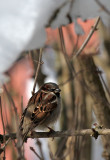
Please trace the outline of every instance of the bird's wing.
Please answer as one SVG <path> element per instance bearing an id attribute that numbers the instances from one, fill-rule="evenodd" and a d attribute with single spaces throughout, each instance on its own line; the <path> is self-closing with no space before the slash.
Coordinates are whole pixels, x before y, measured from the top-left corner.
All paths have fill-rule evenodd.
<path id="1" fill-rule="evenodd" d="M 20 121 L 19 129 L 22 130 L 24 119 L 27 113 L 28 109 L 31 105 L 35 103 L 35 99 L 36 99 L 38 93 L 35 93 L 29 100 L 28 104 L 23 113 Z"/>
<path id="2" fill-rule="evenodd" d="M 29 101 L 28 104 L 27 108 L 25 109 L 21 119 L 20 128 L 20 130 L 24 130 L 22 131 L 23 135 L 23 141 L 24 141 L 29 132 L 34 128 L 39 125 L 43 124 L 47 118 L 51 113 L 57 106 L 57 101 L 56 97 L 54 93 L 53 94 L 47 93 L 49 94 L 45 93 L 47 94 L 44 93 L 38 94 L 38 92 L 32 96 Z"/>
<path id="3" fill-rule="evenodd" d="M 56 110 L 57 104 L 57 100 L 55 95 L 51 93 L 51 94 L 49 93 L 47 94 L 45 95 L 47 96 L 42 95 L 42 101 L 41 99 L 40 103 L 38 103 L 35 109 L 34 110 L 34 111 L 31 116 L 32 121 L 37 125 L 40 124 L 42 124 L 45 120 L 51 113 L 55 108 Z"/>

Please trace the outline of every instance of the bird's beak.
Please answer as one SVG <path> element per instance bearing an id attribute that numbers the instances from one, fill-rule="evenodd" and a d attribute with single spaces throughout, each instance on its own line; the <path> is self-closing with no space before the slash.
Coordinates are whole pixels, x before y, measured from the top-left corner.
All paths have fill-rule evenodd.
<path id="1" fill-rule="evenodd" d="M 61 89 L 55 89 L 55 93 L 57 93 L 61 92 Z"/>

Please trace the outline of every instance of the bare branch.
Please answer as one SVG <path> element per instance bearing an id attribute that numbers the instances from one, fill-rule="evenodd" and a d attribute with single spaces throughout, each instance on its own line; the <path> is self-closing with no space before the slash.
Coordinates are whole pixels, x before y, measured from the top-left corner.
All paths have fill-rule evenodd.
<path id="1" fill-rule="evenodd" d="M 70 63 L 69 58 L 66 52 L 65 44 L 63 34 L 62 28 L 59 28 L 59 33 L 61 45 L 62 52 L 64 56 L 66 62 L 69 70 L 72 74 L 73 78 L 75 75 L 75 71 L 73 65 Z"/>
<path id="2" fill-rule="evenodd" d="M 110 15 L 110 11 L 98 0 L 95 0 L 98 5 L 109 15 Z"/>
<path id="3" fill-rule="evenodd" d="M 1 113 L 1 117 L 3 128 L 4 139 L 5 145 L 4 146 L 6 146 L 5 133 L 5 126 L 3 116 L 2 108 L 1 95 L 0 97 L 0 105 Z M 3 148 L 4 154 L 3 160 L 4 159 L 5 160 L 5 147 Z"/>
<path id="4" fill-rule="evenodd" d="M 36 142 L 39 148 L 40 154 L 42 158 L 42 160 L 44 160 L 43 150 L 42 149 L 42 145 L 39 139 L 37 139 L 37 142 Z"/>
<path id="5" fill-rule="evenodd" d="M 40 65 L 43 63 L 41 62 L 42 56 L 42 49 L 40 49 L 39 58 L 39 60 L 36 72 L 34 84 L 32 94 L 32 96 L 35 92 L 35 88 L 37 83 L 37 79 L 40 67 Z"/>
<path id="6" fill-rule="evenodd" d="M 58 137 L 62 137 L 77 136 L 83 136 L 88 135 L 90 136 L 94 134 L 94 132 L 95 128 L 94 130 L 92 129 L 81 129 L 83 130 L 79 130 L 71 131 L 70 130 L 64 131 L 58 131 L 50 133 L 51 132 L 37 132 L 33 131 L 31 135 L 26 138 L 49 138 Z M 96 129 L 96 133 L 97 131 L 98 133 L 98 135 L 110 135 L 110 129 Z M 8 138 L 15 139 L 16 139 L 16 133 L 13 133 L 5 135 L 6 140 L 10 139 Z M 0 133 L 0 142 L 3 143 L 4 141 L 3 142 L 4 135 L 1 135 Z"/>
<path id="7" fill-rule="evenodd" d="M 36 156 L 41 160 L 43 160 L 38 154 L 33 147 L 30 147 L 30 150 L 33 151 Z"/>
<path id="8" fill-rule="evenodd" d="M 98 67 L 97 70 L 99 70 L 99 72 L 98 72 L 103 85 L 104 85 L 105 89 L 109 96 L 110 98 L 110 92 L 106 84 L 102 75 Z"/>
<path id="9" fill-rule="evenodd" d="M 7 95 L 9 100 L 12 104 L 16 117 L 16 120 L 18 126 L 18 116 L 17 109 L 13 100 L 7 89 L 5 85 L 4 84 L 4 89 Z"/>
<path id="10" fill-rule="evenodd" d="M 97 29 L 98 24 L 100 20 L 100 17 L 98 17 L 96 22 L 92 28 L 91 29 L 89 34 L 88 35 L 86 39 L 80 48 L 75 55 L 75 57 L 80 55 L 80 54 L 83 50 L 89 41 L 93 34 Z"/>
<path id="11" fill-rule="evenodd" d="M 8 97 L 8 98 L 12 104 L 13 109 L 14 109 L 16 121 L 16 127 L 17 133 L 16 131 L 17 142 L 15 142 L 16 147 L 18 152 L 18 159 L 23 158 L 22 152 L 21 149 L 22 151 L 21 146 L 21 137 L 19 129 L 19 118 L 16 105 L 15 104 L 12 97 L 11 96 L 7 89 L 5 85 L 4 84 L 4 89 Z M 5 136 L 5 140 L 8 140 L 6 138 Z"/>
<path id="12" fill-rule="evenodd" d="M 5 152 L 5 147 L 7 146 L 11 139 L 10 137 L 0 149 L 0 155 L 4 150 Z M 5 157 L 5 156 L 4 155 L 4 157 Z"/>
<path id="13" fill-rule="evenodd" d="M 61 47 L 62 51 L 63 54 L 69 70 L 72 75 L 73 79 L 76 77 L 77 79 L 85 89 L 88 93 L 89 92 L 90 95 L 96 98 L 101 102 L 104 102 L 108 107 L 110 105 L 107 100 L 108 99 L 105 99 L 97 95 L 97 92 L 94 92 L 91 88 L 90 90 L 90 86 L 89 88 L 88 86 L 85 82 L 84 80 L 81 80 L 76 76 L 77 74 L 75 70 L 73 65 L 72 64 L 71 62 L 70 64 L 69 58 L 66 52 L 64 40 L 62 28 L 60 28 L 59 31 L 60 39 L 61 43 Z M 96 68 L 92 69 L 90 70 L 96 72 L 97 72 Z M 88 67 L 90 65 L 89 63 Z M 88 69 L 89 68 L 85 69 L 88 70 Z M 87 58 L 82 58 L 85 59 Z M 81 62 L 82 64 L 82 61 Z"/>

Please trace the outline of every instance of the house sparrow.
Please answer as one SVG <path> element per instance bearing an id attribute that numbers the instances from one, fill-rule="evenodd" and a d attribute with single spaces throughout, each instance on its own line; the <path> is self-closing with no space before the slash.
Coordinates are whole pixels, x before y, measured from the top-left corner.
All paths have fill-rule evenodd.
<path id="1" fill-rule="evenodd" d="M 54 123 L 58 118 L 60 114 L 61 110 L 61 106 L 60 91 L 62 90 L 60 90 L 58 85 L 54 83 L 50 82 L 48 83 L 46 83 L 40 87 L 40 88 L 30 99 L 26 108 L 23 113 L 22 117 L 21 118 L 20 126 L 20 130 L 24 140 L 25 140 L 26 136 L 30 134 L 30 130 L 31 132 L 36 126 L 39 129 L 43 129 Z"/>

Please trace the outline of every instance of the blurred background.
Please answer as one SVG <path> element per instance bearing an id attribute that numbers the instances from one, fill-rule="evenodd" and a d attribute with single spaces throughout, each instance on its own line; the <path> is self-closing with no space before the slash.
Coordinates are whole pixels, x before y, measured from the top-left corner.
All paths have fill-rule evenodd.
<path id="1" fill-rule="evenodd" d="M 43 51 L 42 59 L 43 63 L 40 68 L 38 76 L 36 91 L 38 90 L 40 86 L 46 82 L 54 82 L 58 84 L 61 89 L 62 107 L 62 112 L 59 120 L 54 126 L 54 130 L 58 131 L 69 130 L 73 130 L 87 129 L 93 127 L 93 125 L 97 120 L 93 110 L 93 101 L 90 95 L 86 92 L 84 88 L 79 82 L 76 77 L 74 79 L 72 74 L 68 67 L 64 57 L 62 53 L 61 44 L 59 33 L 58 29 L 47 28 L 46 30 L 47 38 L 45 47 Z M 28 140 L 24 147 L 24 152 L 26 160 L 35 160 L 39 159 L 29 147 L 33 147 L 38 154 L 45 160 L 49 160 L 50 159 L 55 160 L 59 160 L 63 159 L 68 160 L 96 160 L 98 159 L 103 160 L 102 156 L 103 148 L 101 138 L 95 139 L 89 136 L 74 136 L 72 137 L 56 138 L 55 137 L 53 141 L 52 138 L 48 139 L 28 139 Z M 26 106 L 31 95 L 32 90 L 34 82 L 35 74 L 37 68 L 38 62 L 39 54 L 38 50 L 32 50 L 23 52 L 10 69 L 5 73 L 10 77 L 10 81 L 7 83 L 5 85 L 15 104 L 17 108 L 17 112 L 20 119 L 22 114 L 23 110 Z M 105 82 L 108 89 L 110 86 L 110 78 L 109 74 L 110 66 L 110 53 L 109 55 L 110 47 L 110 36 L 109 32 L 105 29 L 104 25 L 100 21 L 97 32 L 96 30 L 80 56 L 81 57 L 93 57 L 95 63 L 102 73 L 101 75 Z M 68 55 L 70 62 L 74 67 L 78 77 L 82 80 L 84 79 L 83 70 L 80 64 L 80 59 L 74 57 L 75 54 L 85 40 L 96 20 L 97 19 L 91 19 L 83 22 L 79 17 L 76 22 L 81 25 L 81 34 L 76 34 L 75 30 L 74 23 L 72 23 L 62 28 L 65 43 L 66 53 Z M 6 133 L 16 132 L 16 118 L 14 110 L 10 101 L 4 89 L 0 97 L 2 98 L 3 118 Z M 9 142 L 6 148 L 6 160 L 13 160 L 17 159 L 17 153 L 16 148 L 13 141 L 9 141 Z M 0 118 L 0 134 L 3 134 L 3 123 Z M 106 90 L 104 89 L 106 96 L 110 97 L 106 92 Z M 1 160 L 4 154 L 1 154 Z"/>

